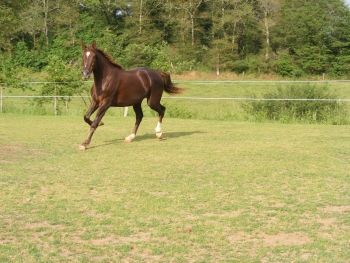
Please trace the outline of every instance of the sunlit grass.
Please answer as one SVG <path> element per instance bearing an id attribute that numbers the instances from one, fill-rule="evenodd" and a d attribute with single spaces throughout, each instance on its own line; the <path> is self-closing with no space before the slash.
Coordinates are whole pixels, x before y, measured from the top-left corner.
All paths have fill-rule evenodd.
<path id="1" fill-rule="evenodd" d="M 165 140 L 155 139 L 154 129 L 158 119 L 150 117 L 144 118 L 134 143 L 124 143 L 123 138 L 130 133 L 135 119 L 131 117 L 106 116 L 104 126 L 98 128 L 88 149 L 80 153 L 76 148 L 87 137 L 88 127 L 79 116 L 26 116 L 2 114 L 0 118 L 0 196 L 2 203 L 0 210 L 0 262 L 246 262 L 346 262 L 349 257 L 349 215 L 350 137 L 347 126 L 305 125 L 289 125 L 225 121 L 187 120 L 165 117 L 163 125 Z"/>

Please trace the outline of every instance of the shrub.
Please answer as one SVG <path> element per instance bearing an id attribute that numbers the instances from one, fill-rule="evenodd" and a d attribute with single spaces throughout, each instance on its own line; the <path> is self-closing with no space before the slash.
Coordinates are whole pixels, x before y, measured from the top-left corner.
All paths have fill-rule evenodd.
<path id="1" fill-rule="evenodd" d="M 291 99 L 289 100 L 262 100 L 252 101 L 243 105 L 244 110 L 250 114 L 253 115 L 256 120 L 275 120 L 285 123 L 296 122 L 319 123 L 334 123 L 334 119 L 342 119 L 341 123 L 337 120 L 337 124 L 347 124 L 350 121 L 345 118 L 338 118 L 345 115 L 345 109 L 335 100 L 326 100 L 329 99 L 336 99 L 337 95 L 333 92 L 332 93 L 327 85 L 319 86 L 307 84 L 301 85 L 294 84 L 286 87 L 285 88 L 279 87 L 274 91 L 266 93 L 263 97 L 265 99 Z M 325 100 L 294 100 L 292 99 L 327 99 Z"/>
<path id="2" fill-rule="evenodd" d="M 292 76 L 292 75 L 294 68 L 291 60 L 289 56 L 284 56 L 274 62 L 274 68 L 275 72 L 282 76 Z"/>
<path id="3" fill-rule="evenodd" d="M 247 72 L 249 69 L 249 65 L 247 61 L 243 60 L 239 60 L 235 61 L 231 62 L 232 63 L 227 62 L 228 66 L 234 70 L 237 74 L 242 74 L 243 72 Z"/>

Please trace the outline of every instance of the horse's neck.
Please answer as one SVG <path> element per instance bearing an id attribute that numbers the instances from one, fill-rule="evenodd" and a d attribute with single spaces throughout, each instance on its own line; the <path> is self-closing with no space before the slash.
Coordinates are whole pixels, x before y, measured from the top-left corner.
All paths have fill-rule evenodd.
<path id="1" fill-rule="evenodd" d="M 110 81 L 110 79 L 107 75 L 113 75 L 113 79 L 119 75 L 118 73 L 119 69 L 115 67 L 103 56 L 99 55 L 95 69 L 93 70 L 94 76 L 95 87 L 97 90 L 102 89 L 102 87 L 106 81 Z"/>
<path id="2" fill-rule="evenodd" d="M 102 55 L 98 55 L 97 64 L 95 67 L 94 71 L 93 69 L 94 75 L 94 77 L 95 81 L 100 78 L 103 79 L 105 73 L 109 72 L 109 68 L 110 66 L 108 61 Z"/>

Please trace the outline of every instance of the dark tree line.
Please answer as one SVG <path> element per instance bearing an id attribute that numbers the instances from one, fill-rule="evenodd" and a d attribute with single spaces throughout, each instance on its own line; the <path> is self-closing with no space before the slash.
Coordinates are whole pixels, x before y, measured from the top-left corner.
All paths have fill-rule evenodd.
<path id="1" fill-rule="evenodd" d="M 224 71 L 238 73 L 247 72 L 255 74 L 270 73 L 291 77 L 299 77 L 307 75 L 320 75 L 324 73 L 337 77 L 349 77 L 350 55 L 350 10 L 342 0 L 162 0 L 0 0 L 0 40 L 1 76 L 2 81 L 18 70 L 29 72 L 47 72 L 49 67 L 54 67 L 51 62 L 61 63 L 64 67 L 76 69 L 80 67 L 81 50 L 80 45 L 81 39 L 90 44 L 93 40 L 126 68 L 145 66 L 161 68 L 176 74 L 191 70 L 220 73 Z"/>

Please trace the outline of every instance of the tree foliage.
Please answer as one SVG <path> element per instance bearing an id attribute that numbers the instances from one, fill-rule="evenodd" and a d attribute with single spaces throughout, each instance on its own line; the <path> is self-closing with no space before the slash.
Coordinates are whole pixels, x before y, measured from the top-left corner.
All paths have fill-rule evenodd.
<path id="1" fill-rule="evenodd" d="M 274 73 L 289 77 L 299 77 L 303 75 L 330 74 L 335 77 L 349 76 L 350 61 L 350 11 L 343 0 L 209 0 L 21 0 L 0 0 L 0 20 L 2 27 L 0 34 L 0 47 L 1 55 L 6 62 L 1 64 L 4 71 L 0 76 L 5 76 L 9 70 L 6 66 L 18 69 L 22 67 L 32 71 L 47 71 L 53 57 L 58 59 L 70 69 L 79 68 L 81 56 L 80 41 L 90 43 L 94 40 L 126 69 L 138 66 L 161 68 L 172 73 L 179 73 L 190 70 L 244 73 Z"/>

